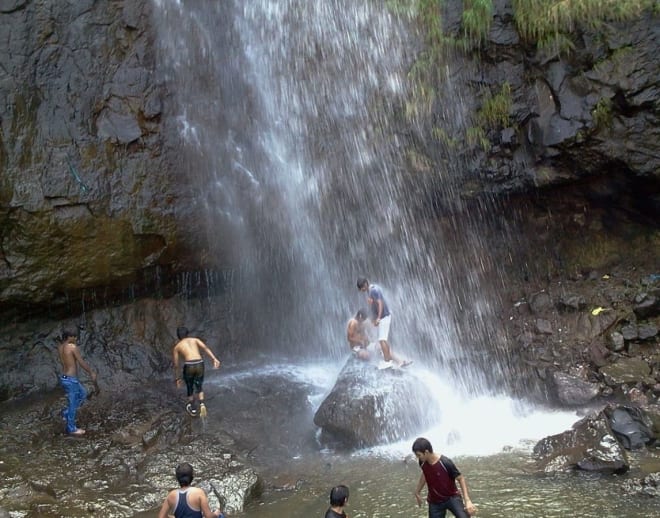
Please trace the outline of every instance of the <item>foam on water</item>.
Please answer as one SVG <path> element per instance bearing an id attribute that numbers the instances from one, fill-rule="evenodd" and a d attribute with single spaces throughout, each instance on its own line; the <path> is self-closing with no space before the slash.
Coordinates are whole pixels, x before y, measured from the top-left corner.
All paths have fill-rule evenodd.
<path id="1" fill-rule="evenodd" d="M 567 430 L 579 418 L 575 412 L 541 409 L 503 395 L 482 396 L 471 398 L 465 397 L 442 374 L 413 365 L 405 370 L 425 386 L 428 393 L 428 411 L 437 417 L 436 424 L 429 429 L 419 431 L 408 439 L 355 452 L 356 456 L 377 454 L 386 457 L 400 457 L 410 454 L 412 441 L 419 435 L 429 439 L 436 450 L 450 452 L 454 456 L 464 455 L 483 456 L 496 454 L 508 448 L 526 450 L 543 437 Z M 209 381 L 213 384 L 225 386 L 254 377 L 276 376 L 310 386 L 308 399 L 315 412 L 333 387 L 344 362 L 329 362 L 279 363 L 244 367 Z"/>

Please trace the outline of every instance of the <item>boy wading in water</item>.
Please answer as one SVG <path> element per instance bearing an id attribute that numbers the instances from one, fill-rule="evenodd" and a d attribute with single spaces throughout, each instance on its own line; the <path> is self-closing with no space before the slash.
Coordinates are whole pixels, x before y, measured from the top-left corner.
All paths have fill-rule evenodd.
<path id="1" fill-rule="evenodd" d="M 207 413 L 204 401 L 204 395 L 202 387 L 204 379 L 204 363 L 200 351 L 202 351 L 212 359 L 214 369 L 220 368 L 221 363 L 207 346 L 200 339 L 188 336 L 188 329 L 180 326 L 177 330 L 177 336 L 179 340 L 173 349 L 173 360 L 176 386 L 180 388 L 184 380 L 186 384 L 188 401 L 186 407 L 186 411 L 192 416 L 198 416 L 205 417 Z M 178 375 L 179 369 L 179 356 L 183 357 L 184 362 L 182 374 L 182 378 Z M 195 393 L 199 403 L 199 409 L 195 405 Z"/>
<path id="2" fill-rule="evenodd" d="M 423 500 L 421 494 L 423 487 L 427 485 L 427 500 L 429 508 L 429 518 L 445 518 L 447 509 L 457 518 L 468 518 L 472 515 L 476 514 L 477 510 L 470 499 L 466 480 L 451 459 L 442 455 L 433 452 L 432 444 L 426 438 L 418 438 L 413 443 L 412 450 L 419 462 L 422 473 L 415 489 L 415 496 L 418 506 L 422 505 Z M 456 481 L 460 485 L 461 493 L 456 486 Z"/>
<path id="3" fill-rule="evenodd" d="M 207 495 L 203 489 L 191 486 L 194 475 L 193 469 L 191 465 L 187 463 L 183 463 L 176 467 L 175 475 L 180 486 L 179 490 L 171 490 L 161 506 L 158 518 L 166 518 L 172 514 L 177 518 L 224 518 L 225 515 L 219 510 L 211 511 L 209 504 Z"/>
<path id="4" fill-rule="evenodd" d="M 348 517 L 344 510 L 348 500 L 349 494 L 349 490 L 347 486 L 343 485 L 332 487 L 330 495 L 330 506 L 327 510 L 324 518 L 348 518 Z"/>

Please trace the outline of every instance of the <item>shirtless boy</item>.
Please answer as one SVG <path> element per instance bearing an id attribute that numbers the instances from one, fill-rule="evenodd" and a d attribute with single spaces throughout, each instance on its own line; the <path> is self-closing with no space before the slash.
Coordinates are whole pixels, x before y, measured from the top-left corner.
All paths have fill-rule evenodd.
<path id="1" fill-rule="evenodd" d="M 369 339 L 365 328 L 367 316 L 366 310 L 362 309 L 357 311 L 356 315 L 349 320 L 347 328 L 347 339 L 352 352 L 360 359 L 367 360 L 370 358 L 369 343 Z"/>
<path id="2" fill-rule="evenodd" d="M 60 383 L 66 394 L 69 406 L 61 411 L 62 418 L 66 420 L 66 433 L 73 436 L 82 436 L 86 430 L 76 427 L 76 415 L 79 408 L 87 398 L 87 393 L 85 389 L 78 379 L 78 365 L 87 372 L 94 382 L 96 379 L 97 375 L 83 359 L 77 344 L 77 330 L 64 329 L 62 335 L 62 342 L 58 347 L 58 352 L 63 372 L 60 378 Z"/>
<path id="3" fill-rule="evenodd" d="M 206 414 L 206 410 L 204 402 L 204 394 L 202 388 L 204 377 L 204 363 L 200 351 L 202 351 L 212 359 L 214 369 L 220 368 L 221 363 L 207 346 L 200 339 L 188 336 L 188 329 L 180 326 L 177 330 L 177 336 L 179 340 L 173 349 L 173 360 L 176 386 L 181 388 L 183 380 L 186 383 L 188 402 L 186 406 L 186 411 L 193 416 L 201 415 L 203 418 Z M 182 376 L 179 376 L 179 359 L 180 355 L 184 361 Z M 194 395 L 196 392 L 199 405 L 199 410 L 195 406 Z"/>

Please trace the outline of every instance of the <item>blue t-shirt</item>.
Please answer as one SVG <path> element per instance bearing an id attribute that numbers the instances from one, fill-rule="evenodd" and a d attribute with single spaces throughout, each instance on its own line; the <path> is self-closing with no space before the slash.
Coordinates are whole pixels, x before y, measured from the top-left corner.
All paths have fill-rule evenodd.
<path id="1" fill-rule="evenodd" d="M 371 284 L 369 287 L 368 294 L 369 298 L 373 299 L 373 302 L 371 304 L 371 311 L 374 318 L 378 318 L 378 305 L 377 301 L 381 299 L 383 307 L 380 319 L 390 315 L 389 309 L 385 301 L 381 288 L 375 284 Z"/>

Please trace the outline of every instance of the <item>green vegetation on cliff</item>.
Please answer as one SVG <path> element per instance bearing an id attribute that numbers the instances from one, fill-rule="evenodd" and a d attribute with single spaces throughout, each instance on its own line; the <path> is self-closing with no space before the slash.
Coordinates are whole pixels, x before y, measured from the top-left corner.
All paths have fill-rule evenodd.
<path id="1" fill-rule="evenodd" d="M 630 20 L 640 17 L 646 9 L 657 8 L 657 0 L 512 0 L 516 25 L 518 32 L 525 41 L 541 43 L 545 42 L 561 33 L 570 34 L 577 25 L 597 29 L 605 22 Z"/>
<path id="2" fill-rule="evenodd" d="M 411 93 L 406 112 L 410 118 L 432 114 L 437 101 L 437 88 L 441 88 L 444 79 L 441 75 L 447 52 L 456 49 L 471 53 L 486 46 L 493 19 L 494 8 L 492 0 L 463 0 L 460 28 L 452 33 L 443 29 L 443 11 L 447 0 L 389 0 L 388 5 L 392 10 L 415 18 L 424 35 L 425 47 L 418 57 L 409 74 Z M 515 27 L 522 41 L 529 45 L 558 54 L 568 54 L 574 49 L 573 34 L 578 27 L 596 30 L 611 22 L 632 20 L 643 17 L 650 11 L 656 13 L 660 12 L 660 4 L 655 0 L 512 0 L 511 5 Z M 450 135 L 443 129 L 433 127 L 433 135 L 437 141 L 448 147 L 455 147 L 459 140 L 463 140 L 472 148 L 479 147 L 486 151 L 490 148 L 487 133 L 491 130 L 509 126 L 513 102 L 511 86 L 506 83 L 478 89 L 474 94 L 481 100 L 480 107 L 474 115 L 473 122 L 477 126 L 464 129 L 464 135 Z M 610 126 L 612 116 L 611 103 L 604 99 L 593 110 L 595 128 Z"/>

